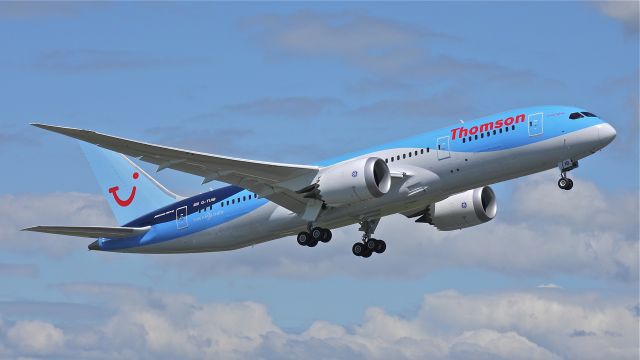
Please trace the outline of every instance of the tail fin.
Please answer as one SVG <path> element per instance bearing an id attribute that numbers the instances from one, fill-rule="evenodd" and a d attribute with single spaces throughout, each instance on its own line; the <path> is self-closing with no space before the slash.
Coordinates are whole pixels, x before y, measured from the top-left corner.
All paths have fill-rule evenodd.
<path id="1" fill-rule="evenodd" d="M 117 221 L 121 226 L 143 215 L 179 200 L 181 198 L 164 187 L 124 155 L 80 141 L 80 145 L 92 169 Z"/>

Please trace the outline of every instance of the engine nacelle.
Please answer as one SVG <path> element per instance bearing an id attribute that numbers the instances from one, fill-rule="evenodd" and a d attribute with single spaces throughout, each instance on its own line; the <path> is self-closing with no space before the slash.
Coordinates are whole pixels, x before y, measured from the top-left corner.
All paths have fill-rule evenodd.
<path id="1" fill-rule="evenodd" d="M 481 224 L 489 221 L 493 219 L 497 212 L 497 203 L 495 194 L 490 187 L 486 186 L 485 187 L 469 190 L 465 192 L 453 195 L 444 200 L 429 205 L 426 212 L 426 218 L 427 222 L 435 226 L 438 230 L 445 231 L 461 229 Z"/>
<path id="2" fill-rule="evenodd" d="M 384 195 L 389 191 L 391 184 L 391 177 L 389 169 L 385 161 L 379 158 L 372 157 L 353 160 L 326 168 L 321 173 L 318 184 L 319 198 L 329 205 L 337 206 L 355 203 L 380 197 Z"/>

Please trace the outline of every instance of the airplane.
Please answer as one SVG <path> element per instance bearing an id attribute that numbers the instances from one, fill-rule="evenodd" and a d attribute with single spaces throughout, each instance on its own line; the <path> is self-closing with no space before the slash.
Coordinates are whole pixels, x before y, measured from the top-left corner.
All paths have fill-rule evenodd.
<path id="1" fill-rule="evenodd" d="M 489 185 L 558 167 L 560 174 L 559 189 L 570 190 L 574 183 L 566 174 L 579 166 L 578 161 L 604 148 L 616 138 L 616 129 L 592 113 L 579 108 L 564 106 L 540 106 L 511 110 L 458 124 L 320 162 L 314 165 L 300 165 L 250 160 L 162 146 L 80 129 L 35 123 L 31 125 L 78 139 L 119 226 L 36 226 L 24 230 L 97 239 L 87 247 L 91 250 L 130 253 L 183 253 L 233 250 L 296 234 L 298 245 L 313 247 L 332 240 L 331 230 L 358 223 L 362 239 L 352 245 L 352 254 L 364 258 L 386 251 L 386 241 L 372 237 L 382 217 L 398 213 L 444 231 L 463 229 L 488 222 L 497 215 L 497 199 Z M 158 171 L 168 168 L 202 177 L 202 184 L 217 180 L 230 185 L 189 197 L 181 197 L 168 190 L 127 156 L 156 165 Z"/>

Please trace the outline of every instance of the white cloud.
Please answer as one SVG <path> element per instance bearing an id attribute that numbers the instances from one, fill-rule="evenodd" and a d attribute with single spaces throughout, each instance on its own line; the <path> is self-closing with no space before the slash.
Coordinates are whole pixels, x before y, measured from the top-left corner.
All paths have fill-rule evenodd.
<path id="1" fill-rule="evenodd" d="M 265 306 L 254 302 L 220 303 L 200 302 L 189 296 L 113 286 L 77 284 L 68 289 L 94 299 L 98 293 L 116 313 L 103 323 L 75 325 L 64 331 L 51 324 L 33 320 L 16 322 L 7 331 L 9 354 L 14 357 L 55 352 L 66 358 L 96 358 L 169 359 L 178 357 L 186 359 L 209 358 L 242 359 L 269 358 L 295 359 L 356 358 L 379 359 L 552 359 L 569 358 L 592 359 L 634 359 L 637 355 L 637 317 L 631 310 L 636 299 L 600 298 L 588 294 L 550 295 L 546 292 L 513 292 L 476 295 L 466 295 L 451 291 L 425 295 L 422 305 L 414 316 L 402 317 L 390 314 L 380 308 L 367 308 L 362 322 L 352 327 L 346 327 L 322 320 L 316 321 L 300 333 L 286 331 L 275 325 Z"/>
<path id="2" fill-rule="evenodd" d="M 44 355 L 54 353 L 63 347 L 65 339 L 63 331 L 52 324 L 36 320 L 29 320 L 25 321 L 19 321 L 7 330 L 7 339 L 10 345 L 15 346 L 22 353 L 27 355 L 31 354 Z"/>
<path id="3" fill-rule="evenodd" d="M 611 1 L 598 1 L 593 3 L 602 13 L 612 18 L 621 22 L 630 33 L 637 33 L 640 28 L 640 18 L 639 5 L 638 1 L 629 1 L 613 0 Z"/>
<path id="4" fill-rule="evenodd" d="M 542 284 L 535 286 L 538 288 L 558 289 L 562 289 L 562 287 L 556 284 L 552 283 L 547 283 L 549 284 Z"/>

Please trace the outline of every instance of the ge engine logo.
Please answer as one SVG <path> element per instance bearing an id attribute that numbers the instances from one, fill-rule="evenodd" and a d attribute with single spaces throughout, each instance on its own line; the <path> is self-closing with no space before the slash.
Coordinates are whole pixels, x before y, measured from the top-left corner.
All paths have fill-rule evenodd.
<path id="1" fill-rule="evenodd" d="M 467 208 L 467 203 L 466 202 L 462 202 L 461 204 L 461 208 Z"/>
<path id="2" fill-rule="evenodd" d="M 358 172 L 354 170 L 351 175 L 353 175 L 351 176 L 355 178 L 356 176 L 357 178 Z"/>

